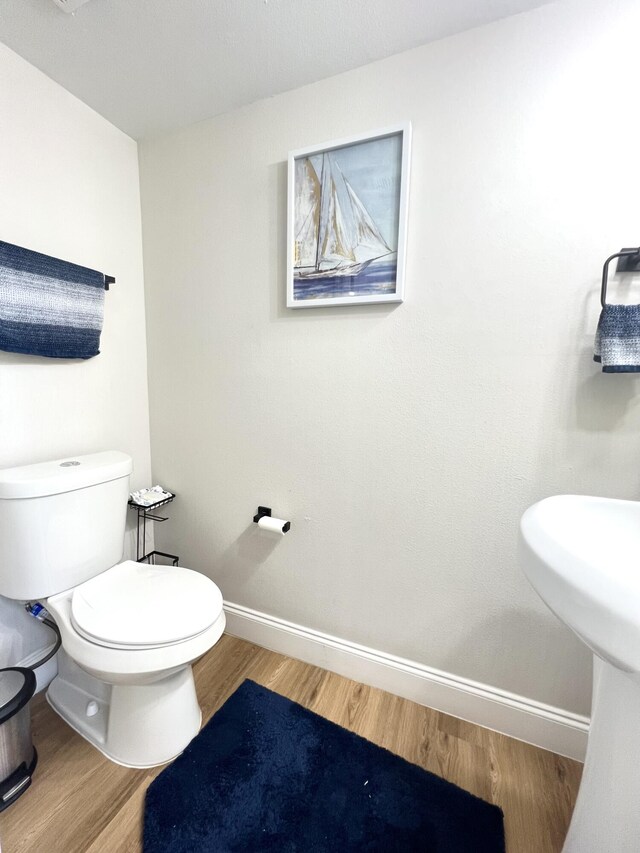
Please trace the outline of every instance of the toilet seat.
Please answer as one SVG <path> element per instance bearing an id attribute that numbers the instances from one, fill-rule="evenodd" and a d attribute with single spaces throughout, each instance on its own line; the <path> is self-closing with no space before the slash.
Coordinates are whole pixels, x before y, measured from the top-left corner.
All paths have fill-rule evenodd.
<path id="1" fill-rule="evenodd" d="M 182 567 L 156 566 L 126 560 L 73 589 L 70 614 L 72 625 L 81 636 L 95 644 L 118 649 L 149 649 L 181 643 L 207 631 L 221 615 L 223 608 L 222 596 L 217 586 L 205 575 Z"/>

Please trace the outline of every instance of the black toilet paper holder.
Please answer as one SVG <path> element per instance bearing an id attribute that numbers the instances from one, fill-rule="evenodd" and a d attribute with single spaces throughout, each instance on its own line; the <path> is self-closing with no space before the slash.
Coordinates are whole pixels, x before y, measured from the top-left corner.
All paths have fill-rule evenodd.
<path id="1" fill-rule="evenodd" d="M 253 523 L 258 523 L 263 516 L 272 517 L 272 510 L 270 507 L 258 506 L 257 514 L 253 518 Z M 288 520 L 283 527 L 283 533 L 287 533 L 291 526 Z"/>
<path id="2" fill-rule="evenodd" d="M 253 523 L 258 523 L 261 518 L 265 516 L 272 517 L 272 510 L 270 507 L 258 506 L 257 514 L 253 518 Z"/>

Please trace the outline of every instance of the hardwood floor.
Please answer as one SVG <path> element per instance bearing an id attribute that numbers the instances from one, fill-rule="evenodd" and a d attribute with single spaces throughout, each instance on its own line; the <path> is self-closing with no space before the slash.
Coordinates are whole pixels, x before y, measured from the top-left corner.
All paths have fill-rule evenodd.
<path id="1" fill-rule="evenodd" d="M 504 808 L 508 853 L 560 853 L 577 792 L 582 766 L 578 763 L 295 660 L 280 655 L 226 635 L 194 668 L 204 719 L 208 719 L 247 677 L 304 705 L 311 710 Z M 39 762 L 31 789 L 0 816 L 0 840 L 5 853 L 140 853 L 144 794 L 149 783 L 162 768 L 145 771 L 131 770 L 111 763 L 72 730 L 50 709 L 40 694 L 32 705 L 33 740 L 39 753 Z"/>

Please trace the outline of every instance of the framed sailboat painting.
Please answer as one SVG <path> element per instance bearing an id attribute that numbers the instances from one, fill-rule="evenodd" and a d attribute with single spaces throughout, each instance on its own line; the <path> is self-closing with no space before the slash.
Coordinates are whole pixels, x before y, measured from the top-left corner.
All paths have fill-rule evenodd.
<path id="1" fill-rule="evenodd" d="M 288 162 L 288 265 L 287 307 L 292 308 L 403 301 L 411 128 L 409 122 L 362 136 L 352 137 L 290 152 Z"/>

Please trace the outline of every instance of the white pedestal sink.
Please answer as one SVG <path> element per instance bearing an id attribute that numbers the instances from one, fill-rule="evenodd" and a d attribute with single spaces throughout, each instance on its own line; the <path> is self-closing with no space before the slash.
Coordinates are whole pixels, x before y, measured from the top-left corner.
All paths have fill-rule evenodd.
<path id="1" fill-rule="evenodd" d="M 524 571 L 534 588 L 552 611 L 594 651 L 594 681 L 591 724 L 584 773 L 563 853 L 640 853 L 640 503 L 593 497 L 563 495 L 545 499 L 526 510 L 521 522 L 521 552 Z"/>

